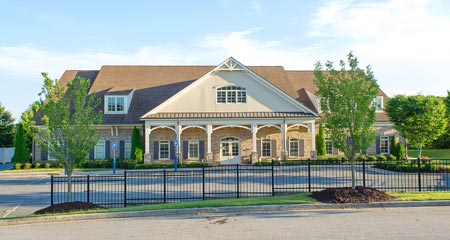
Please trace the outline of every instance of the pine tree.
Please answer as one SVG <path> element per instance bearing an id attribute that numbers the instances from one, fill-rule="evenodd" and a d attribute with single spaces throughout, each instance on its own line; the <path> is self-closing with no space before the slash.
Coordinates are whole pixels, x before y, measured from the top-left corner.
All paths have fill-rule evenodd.
<path id="1" fill-rule="evenodd" d="M 398 158 L 398 148 L 397 144 L 396 137 L 394 134 L 391 139 L 390 146 L 390 154 L 393 155 Z"/>
<path id="2" fill-rule="evenodd" d="M 22 123 L 19 123 L 16 130 L 14 145 L 15 145 L 14 157 L 13 159 L 14 163 L 25 163 L 29 161 L 30 154 L 26 145 L 26 142 L 23 128 Z"/>
<path id="3" fill-rule="evenodd" d="M 322 156 L 326 155 L 326 151 L 325 138 L 323 126 L 320 122 L 319 127 L 319 132 L 317 136 L 316 137 L 316 142 L 317 154 L 318 156 Z"/>
<path id="4" fill-rule="evenodd" d="M 131 155 L 131 159 L 140 161 L 144 160 L 142 158 L 142 151 L 143 149 L 140 135 L 138 130 L 135 126 L 132 133 L 132 138 Z M 139 153 L 137 154 L 136 154 L 137 152 Z M 139 154 L 140 151 L 141 154 Z"/>
<path id="5" fill-rule="evenodd" d="M 405 159 L 406 155 L 405 148 L 403 144 L 404 143 L 399 142 L 397 145 L 397 152 L 398 154 L 397 159 Z"/>

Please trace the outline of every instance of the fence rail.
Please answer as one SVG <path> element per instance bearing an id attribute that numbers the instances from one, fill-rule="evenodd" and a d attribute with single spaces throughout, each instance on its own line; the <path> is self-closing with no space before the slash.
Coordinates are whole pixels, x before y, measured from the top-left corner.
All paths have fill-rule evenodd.
<path id="1" fill-rule="evenodd" d="M 246 165 L 231 165 L 173 170 L 126 170 L 123 175 L 96 175 L 76 176 L 72 177 L 72 201 L 80 201 L 91 202 L 106 207 L 120 207 L 133 205 L 187 201 L 199 201 L 207 199 L 256 197 L 261 196 L 273 196 L 281 194 L 318 191 L 326 188 L 351 186 L 351 164 L 336 161 L 311 160 L 292 164 L 281 165 L 274 163 L 260 166 Z M 357 185 L 376 188 L 383 191 L 450 191 L 450 160 L 410 160 L 378 162 L 358 162 L 355 166 L 355 177 Z M 67 176 L 51 176 L 51 205 L 67 201 Z"/>

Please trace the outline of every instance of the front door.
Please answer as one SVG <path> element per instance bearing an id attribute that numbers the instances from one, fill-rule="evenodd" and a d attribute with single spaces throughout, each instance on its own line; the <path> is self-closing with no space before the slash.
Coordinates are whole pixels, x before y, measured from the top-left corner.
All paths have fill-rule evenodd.
<path id="1" fill-rule="evenodd" d="M 230 137 L 225 138 L 221 139 L 221 156 L 220 160 L 222 165 L 225 164 L 239 164 L 241 163 L 240 152 L 240 142 L 238 138 Z"/>

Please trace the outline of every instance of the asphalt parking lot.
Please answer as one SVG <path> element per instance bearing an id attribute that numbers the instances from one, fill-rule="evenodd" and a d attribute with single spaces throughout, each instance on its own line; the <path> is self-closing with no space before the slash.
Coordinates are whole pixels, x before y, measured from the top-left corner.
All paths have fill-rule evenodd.
<path id="1" fill-rule="evenodd" d="M 6 217 L 21 216 L 33 213 L 35 211 L 50 205 L 50 176 L 44 173 L 36 174 L 4 174 L 0 173 L 0 217 L 2 218 Z M 13 164 L 0 164 L 0 172 L 11 168 Z"/>

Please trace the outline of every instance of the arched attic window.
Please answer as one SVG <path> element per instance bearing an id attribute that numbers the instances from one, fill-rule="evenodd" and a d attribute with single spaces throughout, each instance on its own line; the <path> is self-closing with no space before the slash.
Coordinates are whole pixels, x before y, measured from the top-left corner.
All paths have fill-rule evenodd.
<path id="1" fill-rule="evenodd" d="M 246 88 L 241 87 L 237 86 L 225 86 L 227 87 L 223 87 L 217 88 L 216 93 L 217 98 L 217 103 L 246 103 Z"/>

